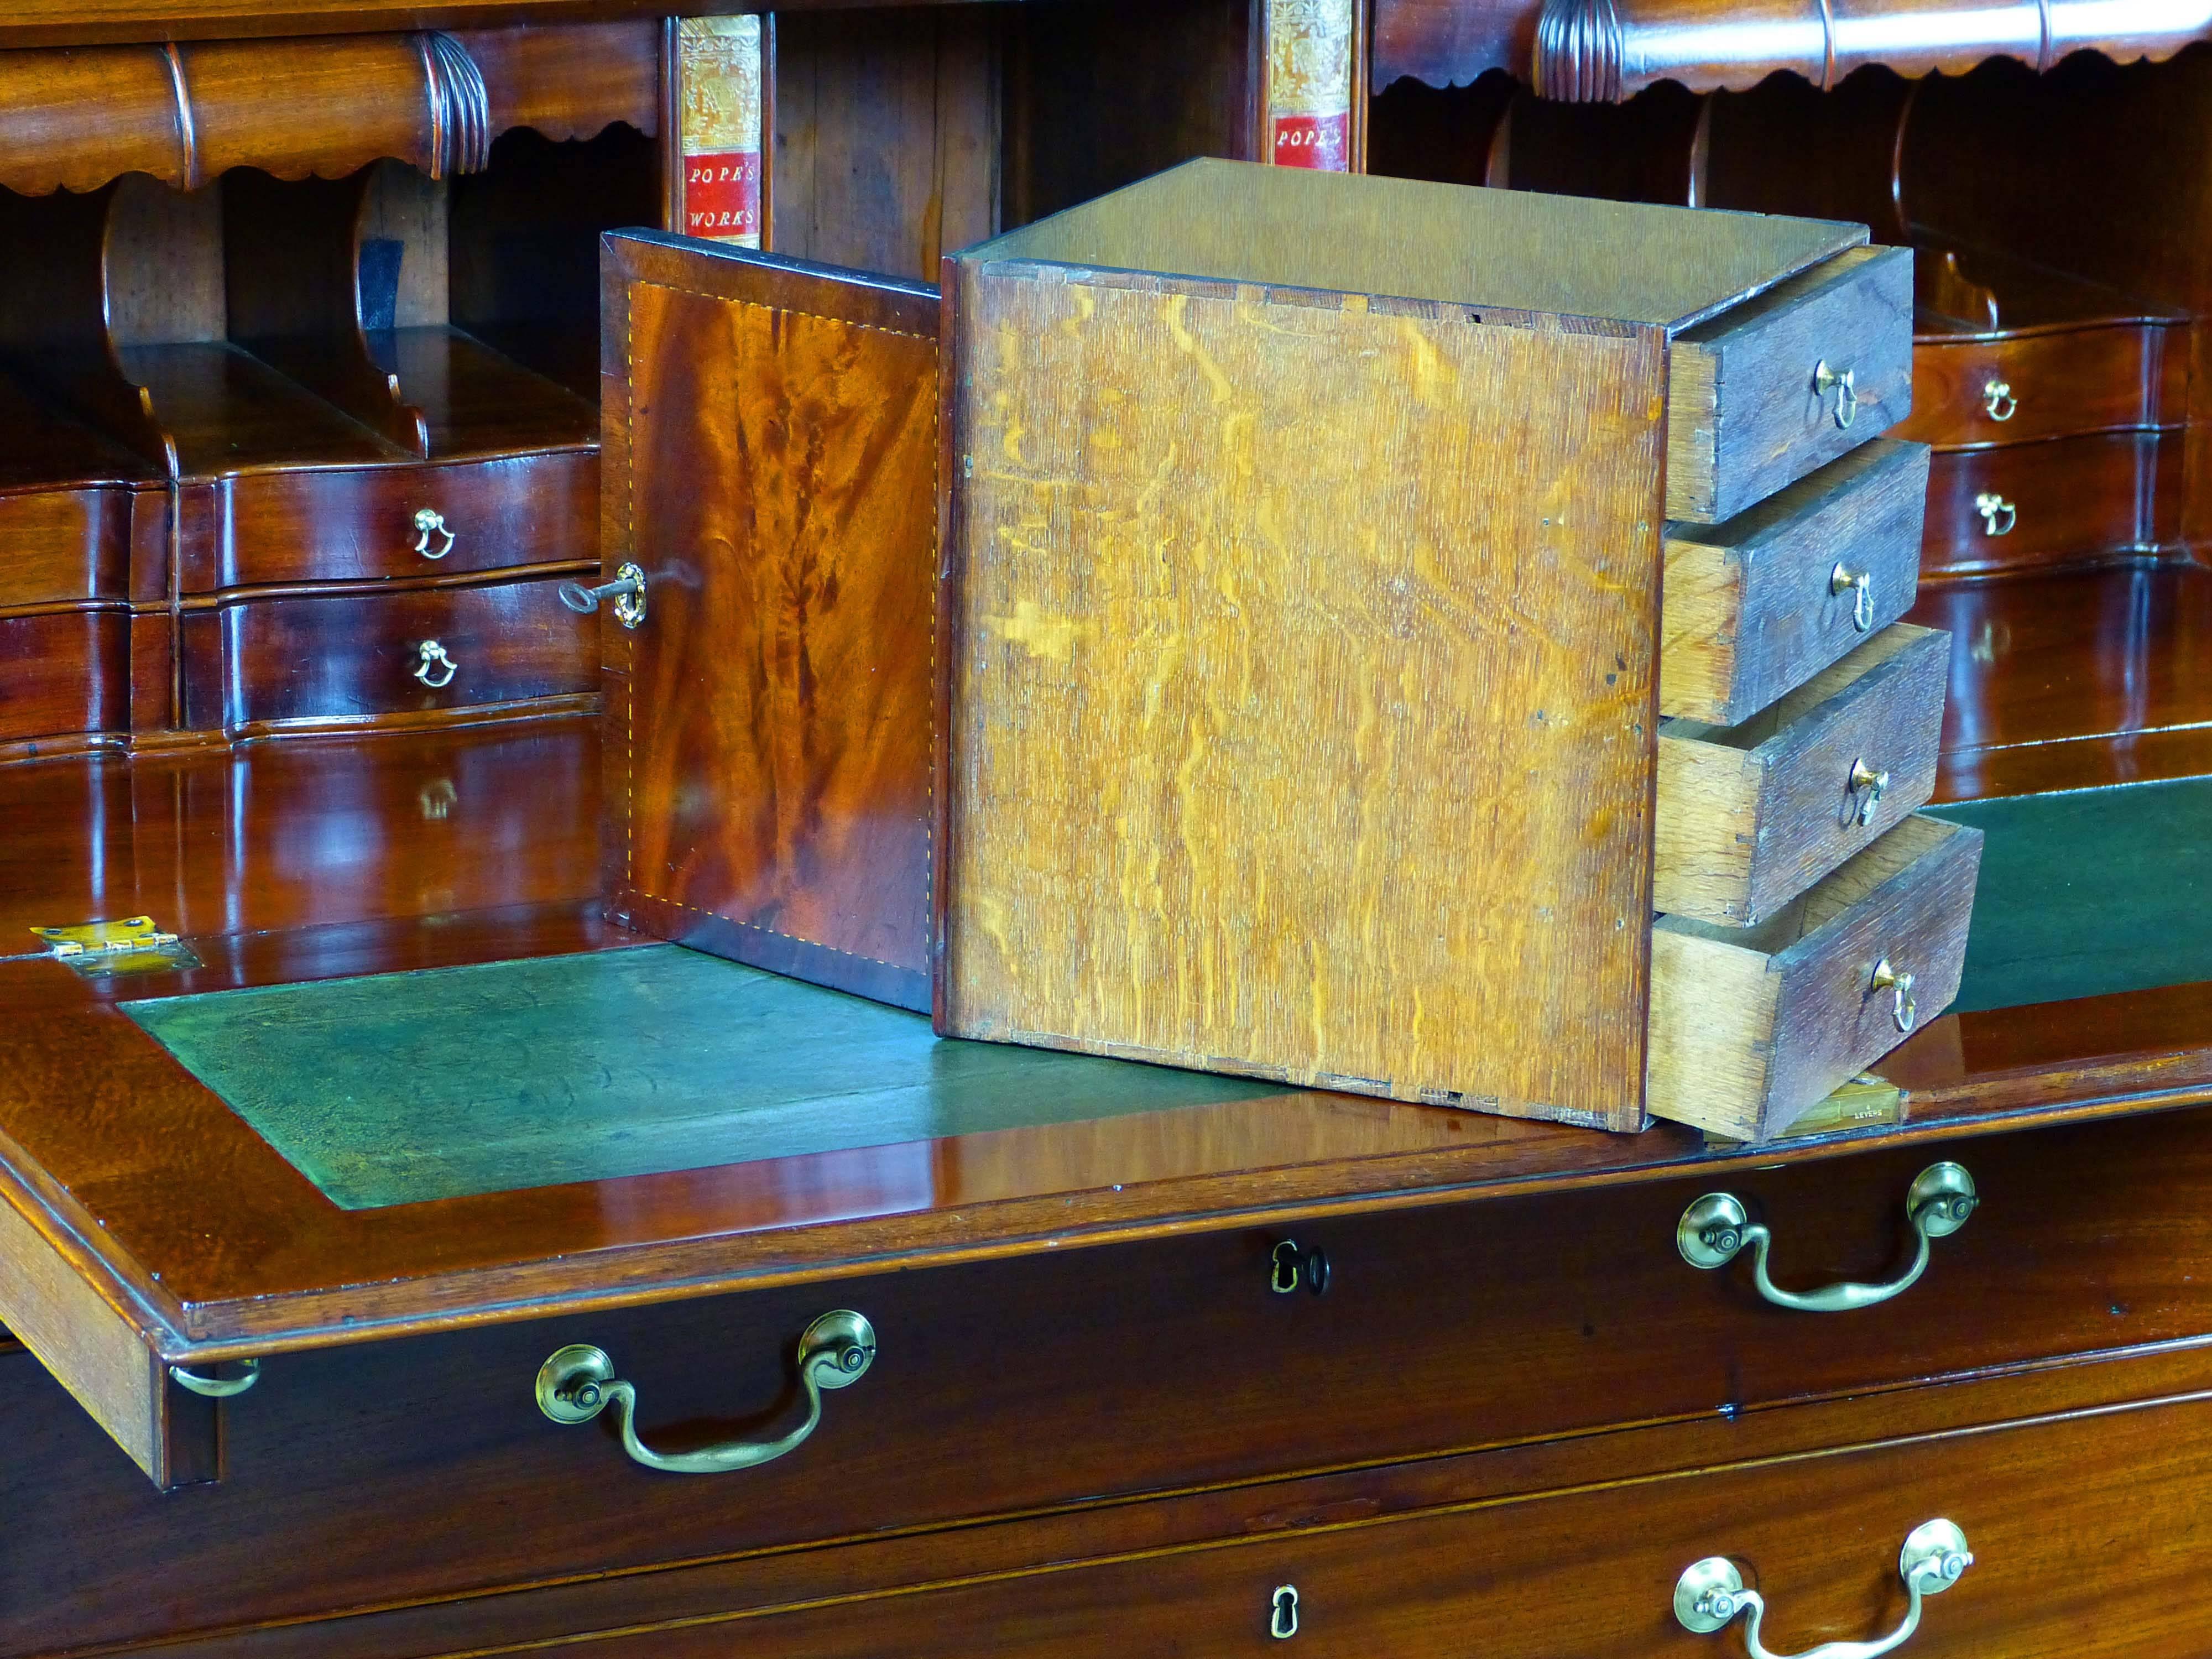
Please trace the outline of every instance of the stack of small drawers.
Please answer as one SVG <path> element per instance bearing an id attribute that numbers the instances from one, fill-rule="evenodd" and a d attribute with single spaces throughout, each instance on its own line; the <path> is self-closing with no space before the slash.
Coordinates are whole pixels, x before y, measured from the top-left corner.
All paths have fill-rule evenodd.
<path id="1" fill-rule="evenodd" d="M 1868 248 L 1809 274 L 1771 308 L 1797 325 L 1766 355 L 1801 395 L 1758 404 L 1734 464 L 1684 467 L 1685 433 L 1670 431 L 1654 886 L 1655 908 L 1647 1104 L 1652 1113 L 1745 1139 L 1774 1135 L 1938 1012 L 1957 994 L 1979 852 L 1979 834 L 1914 814 L 1933 794 L 1951 637 L 1898 621 L 1915 596 L 1930 458 L 1923 446 L 1875 436 L 1910 409 L 1910 253 Z M 1674 343 L 1674 384 L 1705 392 L 1712 419 L 1742 410 L 1711 343 L 1693 331 Z M 1742 309 L 1723 319 L 1740 336 Z"/>

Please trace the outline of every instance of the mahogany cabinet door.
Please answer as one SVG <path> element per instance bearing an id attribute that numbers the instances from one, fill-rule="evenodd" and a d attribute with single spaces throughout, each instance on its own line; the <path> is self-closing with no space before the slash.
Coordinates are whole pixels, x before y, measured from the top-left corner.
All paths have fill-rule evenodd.
<path id="1" fill-rule="evenodd" d="M 919 1011 L 929 1007 L 933 659 L 939 483 L 937 292 L 917 284 L 670 236 L 627 232 L 606 238 L 603 269 L 603 580 L 634 568 L 644 582 L 642 615 L 633 602 L 604 627 L 611 906 L 638 929 L 772 970 Z"/>

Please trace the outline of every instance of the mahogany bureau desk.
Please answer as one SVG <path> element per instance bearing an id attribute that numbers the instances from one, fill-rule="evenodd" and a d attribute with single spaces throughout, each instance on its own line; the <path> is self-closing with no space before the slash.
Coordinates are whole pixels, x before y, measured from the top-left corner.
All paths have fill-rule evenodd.
<path id="1" fill-rule="evenodd" d="M 2004 583 L 1929 585 L 1913 614 L 1956 635 L 1937 809 L 1984 830 L 1988 855 L 1960 1005 L 1880 1062 L 1863 1121 L 1749 1146 L 1666 1122 L 1627 1134 L 1008 1048 L 933 1044 L 921 1019 L 639 939 L 604 913 L 603 629 L 552 597 L 563 580 L 599 580 L 598 235 L 670 219 L 675 32 L 614 5 L 30 4 L 0 21 L 10 119 L 0 289 L 0 1657 L 144 1651 L 238 1659 L 1013 1654 L 1696 1655 L 1877 1639 L 1938 1655 L 2212 1655 L 2212 963 L 2206 963 L 2205 574 L 2186 541 L 2090 540 Z M 1196 4 L 794 11 L 775 18 L 767 240 L 784 254 L 890 272 L 908 304 L 942 254 L 1194 154 L 1252 154 L 1254 13 Z M 592 1090 L 534 1087 L 574 1042 L 677 1097 L 701 1073 L 661 1036 L 679 1028 L 748 1058 L 703 1085 L 793 1110 L 724 1156 L 734 1118 L 594 1117 Z M 1357 123 L 1377 166 L 1460 177 L 1511 99 L 1495 82 L 1431 101 L 1395 86 Z M 182 1066 L 194 1009 L 271 1006 L 230 1097 L 272 1098 L 300 1074 L 359 1079 L 301 1119 L 246 1118 Z M 2104 314 L 2107 362 L 2197 332 L 2176 252 L 2149 296 Z M 2192 375 L 2136 411 L 2038 437 L 2189 448 Z M 1559 155 L 1605 153 L 1555 106 L 1517 106 L 1514 159 Z M 1940 406 L 1916 387 L 1916 436 L 1974 462 L 1976 390 Z M 410 1019 L 469 1036 L 419 1074 L 392 1066 Z M 2179 133 L 2187 96 L 2086 80 L 2065 98 L 2141 97 Z M 1885 225 L 1853 195 L 1744 202 Z M 706 283 L 718 256 L 645 238 Z M 32 932 L 147 916 L 120 936 Z"/>

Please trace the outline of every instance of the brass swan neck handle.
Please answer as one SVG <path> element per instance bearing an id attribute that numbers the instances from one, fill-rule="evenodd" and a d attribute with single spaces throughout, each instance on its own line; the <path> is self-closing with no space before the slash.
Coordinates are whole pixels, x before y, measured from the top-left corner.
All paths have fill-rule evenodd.
<path id="1" fill-rule="evenodd" d="M 730 1441 L 686 1453 L 659 1453 L 641 1443 L 635 1428 L 636 1390 L 632 1383 L 614 1376 L 612 1363 L 603 1351 L 584 1344 L 564 1346 L 550 1356 L 537 1376 L 536 1395 L 541 1411 L 555 1422 L 580 1425 L 611 1407 L 625 1452 L 635 1462 L 653 1469 L 678 1474 L 714 1474 L 752 1468 L 783 1456 L 809 1438 L 822 1421 L 823 1390 L 848 1388 L 867 1372 L 876 1352 L 875 1334 L 866 1318 L 848 1310 L 821 1315 L 806 1328 L 798 1343 L 797 1368 L 807 1402 L 804 1420 L 788 1432 L 769 1441 Z"/>
<path id="2" fill-rule="evenodd" d="M 1693 1267 L 1711 1270 L 1725 1265 L 1747 1247 L 1753 1252 L 1753 1281 L 1761 1297 L 1776 1305 L 1808 1312 L 1848 1311 L 1892 1299 L 1918 1280 L 1929 1263 L 1931 1239 L 1953 1234 L 1964 1225 L 1979 1200 L 1972 1177 L 1961 1165 L 1947 1162 L 1929 1166 L 1916 1177 L 1907 1193 L 1906 1212 L 1917 1241 L 1913 1261 L 1895 1279 L 1879 1284 L 1844 1282 L 1801 1293 L 1778 1288 L 1769 1276 L 1768 1263 L 1772 1236 L 1764 1224 L 1750 1222 L 1745 1205 L 1731 1193 L 1707 1194 L 1689 1206 L 1678 1224 L 1676 1240 L 1680 1255 Z"/>
<path id="3" fill-rule="evenodd" d="M 1678 1622 L 1694 1633 L 1709 1633 L 1720 1630 L 1740 1613 L 1747 1613 L 1744 1640 L 1750 1659 L 1875 1659 L 1900 1646 L 1917 1631 L 1926 1596 L 1941 1593 L 1960 1579 L 1974 1561 L 1961 1530 L 1948 1520 L 1936 1519 L 1914 1528 L 1900 1551 L 1899 1571 L 1909 1598 L 1906 1613 L 1899 1626 L 1883 1638 L 1857 1642 L 1829 1642 L 1795 1655 L 1777 1655 L 1762 1644 L 1761 1628 L 1766 1604 L 1758 1591 L 1747 1589 L 1736 1565 L 1725 1557 L 1709 1557 L 1684 1570 L 1674 1590 L 1674 1608 Z"/>

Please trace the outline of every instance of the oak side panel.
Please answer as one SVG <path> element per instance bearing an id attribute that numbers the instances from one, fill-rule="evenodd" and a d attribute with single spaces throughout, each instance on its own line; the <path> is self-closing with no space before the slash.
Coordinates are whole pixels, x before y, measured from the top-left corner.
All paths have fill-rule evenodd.
<path id="1" fill-rule="evenodd" d="M 775 259 L 653 248 L 663 268 L 627 283 L 608 350 L 623 366 L 607 403 L 607 568 L 635 560 L 647 573 L 648 613 L 635 631 L 605 618 L 613 763 L 610 796 L 621 817 L 617 901 L 641 927 L 748 962 L 917 1009 L 927 1007 L 938 431 L 936 297 L 924 289 L 882 286 Z"/>
<path id="2" fill-rule="evenodd" d="M 956 390 L 947 853 L 943 1030 L 1589 1124 L 1638 1125 L 1645 950 L 1663 344 L 1656 332 L 1579 333 L 1483 322 L 1462 308 L 999 262 L 958 268 L 959 337 L 971 352 Z"/>

